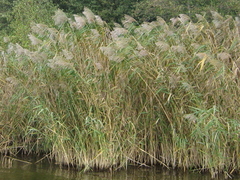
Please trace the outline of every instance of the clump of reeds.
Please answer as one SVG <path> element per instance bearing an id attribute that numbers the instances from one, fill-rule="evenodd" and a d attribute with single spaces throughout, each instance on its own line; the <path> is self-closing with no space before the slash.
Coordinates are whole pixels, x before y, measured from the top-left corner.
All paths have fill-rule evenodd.
<path id="1" fill-rule="evenodd" d="M 230 176 L 235 172 L 239 172 L 240 165 L 238 160 L 239 152 L 239 67 L 239 42 L 239 19 L 230 17 L 225 18 L 213 11 L 213 22 L 207 22 L 203 16 L 197 15 L 200 21 L 193 23 L 187 15 L 181 15 L 173 20 L 173 25 L 168 25 L 160 16 L 155 22 L 136 25 L 135 20 L 127 16 L 123 27 L 116 27 L 111 31 L 99 16 L 95 16 L 89 9 L 85 8 L 84 16 L 74 15 L 74 19 L 67 18 L 63 11 L 58 10 L 54 18 L 56 27 L 48 27 L 42 24 L 33 24 L 32 33 L 28 36 L 33 45 L 26 49 L 17 44 L 10 43 L 6 51 L 2 51 L 1 62 L 1 106 L 0 111 L 1 117 L 1 142 L 0 146 L 2 153 L 6 150 L 13 154 L 20 150 L 27 153 L 49 153 L 60 164 L 86 169 L 116 169 L 126 166 L 131 162 L 141 165 L 161 164 L 167 167 L 190 169 L 196 169 L 200 171 L 210 171 L 214 178 L 219 172 Z"/>

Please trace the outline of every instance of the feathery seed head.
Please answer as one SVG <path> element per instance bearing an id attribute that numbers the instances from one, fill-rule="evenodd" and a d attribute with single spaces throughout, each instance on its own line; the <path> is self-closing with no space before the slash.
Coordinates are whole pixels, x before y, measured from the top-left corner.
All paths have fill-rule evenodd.
<path id="1" fill-rule="evenodd" d="M 115 42 L 116 46 L 117 49 L 121 49 L 126 48 L 129 44 L 130 40 L 127 38 L 121 37 L 117 37 L 119 38 L 116 38 L 114 42 Z"/>
<path id="2" fill-rule="evenodd" d="M 216 20 L 215 19 L 212 21 L 216 29 L 217 28 L 218 29 L 222 27 L 223 23 L 222 21 Z"/>
<path id="3" fill-rule="evenodd" d="M 240 34 L 240 18 L 239 17 L 235 17 L 235 21 L 236 31 L 239 36 Z"/>
<path id="4" fill-rule="evenodd" d="M 8 45 L 7 52 L 9 54 L 13 52 L 14 52 L 15 46 L 13 43 L 9 43 Z"/>
<path id="5" fill-rule="evenodd" d="M 121 62 L 124 58 L 125 57 L 119 57 L 121 56 L 117 55 L 116 51 L 113 47 L 109 47 L 109 46 L 107 47 L 100 47 L 100 49 L 103 53 L 103 54 L 109 58 L 109 60 L 117 62 Z"/>
<path id="6" fill-rule="evenodd" d="M 149 55 L 149 52 L 147 50 L 143 49 L 139 50 L 141 51 L 137 51 L 137 56 L 140 57 L 144 57 Z"/>
<path id="7" fill-rule="evenodd" d="M 8 37 L 3 37 L 3 42 L 6 43 L 10 41 L 10 38 Z"/>
<path id="8" fill-rule="evenodd" d="M 25 49 L 22 47 L 17 43 L 16 43 L 15 47 L 15 51 L 16 55 L 20 56 L 25 54 Z"/>
<path id="9" fill-rule="evenodd" d="M 100 49 L 103 53 L 105 55 L 109 57 L 112 57 L 116 55 L 116 50 L 111 47 L 100 47 Z"/>
<path id="10" fill-rule="evenodd" d="M 32 52 L 29 51 L 24 53 L 34 62 L 41 62 L 47 59 L 47 54 L 43 52 L 40 52 L 36 51 Z"/>
<path id="11" fill-rule="evenodd" d="M 30 40 L 32 45 L 34 46 L 42 43 L 42 41 L 34 36 L 35 35 L 29 34 L 28 36 Z"/>
<path id="12" fill-rule="evenodd" d="M 190 22 L 187 26 L 186 31 L 195 36 L 199 34 L 200 30 L 199 32 L 199 29 L 196 24 L 194 24 Z"/>
<path id="13" fill-rule="evenodd" d="M 173 36 L 174 35 L 174 31 L 167 29 L 166 30 L 164 29 L 165 36 L 163 37 L 169 36 Z M 179 40 L 175 40 L 177 41 Z M 178 43 L 180 42 L 176 42 Z"/>
<path id="14" fill-rule="evenodd" d="M 237 79 L 240 79 L 240 58 L 237 59 L 237 60 L 233 62 L 233 68 L 232 66 L 233 72 L 233 77 Z"/>
<path id="15" fill-rule="evenodd" d="M 97 62 L 96 61 L 95 66 L 97 70 L 102 70 L 103 69 L 103 65 L 101 63 Z"/>
<path id="16" fill-rule="evenodd" d="M 208 57 L 209 56 L 205 53 L 197 53 L 196 56 L 197 57 L 200 59 L 203 59 Z"/>
<path id="17" fill-rule="evenodd" d="M 229 53 L 223 52 L 222 53 L 218 53 L 217 56 L 218 59 L 226 63 L 230 63 L 231 61 L 231 55 Z"/>
<path id="18" fill-rule="evenodd" d="M 132 24 L 134 22 L 136 22 L 136 20 L 132 17 L 128 15 L 126 15 L 125 13 L 124 18 L 122 21 L 123 25 L 125 28 L 129 28 Z"/>
<path id="19" fill-rule="evenodd" d="M 114 22 L 114 27 L 121 28 L 123 27 L 118 23 Z"/>
<path id="20" fill-rule="evenodd" d="M 179 14 L 179 18 L 178 18 L 181 23 L 184 24 L 188 23 L 190 21 L 190 17 L 185 14 Z"/>
<path id="21" fill-rule="evenodd" d="M 174 26 L 179 22 L 179 18 L 171 18 L 170 21 L 172 22 L 172 26 Z"/>
<path id="22" fill-rule="evenodd" d="M 141 50 L 145 48 L 138 42 L 137 43 L 137 47 L 136 48 L 137 50 Z"/>
<path id="23" fill-rule="evenodd" d="M 100 36 L 100 34 L 98 30 L 96 29 L 91 29 L 92 36 L 95 38 L 101 37 Z"/>
<path id="24" fill-rule="evenodd" d="M 115 39 L 122 35 L 129 33 L 127 32 L 129 31 L 124 28 L 114 27 L 114 30 L 110 32 L 112 33 L 110 33 L 112 38 Z"/>
<path id="25" fill-rule="evenodd" d="M 181 83 L 183 88 L 187 91 L 188 91 L 188 92 L 193 90 L 193 86 L 187 82 L 183 82 Z"/>
<path id="26" fill-rule="evenodd" d="M 105 22 L 106 21 L 103 21 L 101 17 L 97 15 L 95 15 L 95 19 L 97 24 L 101 26 L 104 26 Z"/>
<path id="27" fill-rule="evenodd" d="M 198 119 L 193 113 L 189 114 L 186 114 L 182 117 L 185 119 L 189 121 L 189 122 L 196 123 Z"/>
<path id="28" fill-rule="evenodd" d="M 235 17 L 235 21 L 238 27 L 239 25 L 240 27 L 240 17 Z"/>
<path id="29" fill-rule="evenodd" d="M 89 8 L 85 7 L 84 8 L 83 14 L 85 15 L 85 16 L 89 24 L 96 22 L 95 21 L 95 15 Z"/>
<path id="30" fill-rule="evenodd" d="M 220 14 L 214 11 L 210 11 L 213 17 L 213 19 L 219 21 L 223 21 L 224 19 Z"/>
<path id="31" fill-rule="evenodd" d="M 8 77 L 4 80 L 6 80 L 6 82 L 15 86 L 19 84 L 19 81 L 14 77 Z"/>
<path id="32" fill-rule="evenodd" d="M 64 23 L 68 21 L 68 17 L 66 15 L 62 10 L 58 9 L 59 10 L 55 11 L 55 15 L 52 17 L 55 23 L 55 25 L 60 26 L 64 24 Z"/>
<path id="33" fill-rule="evenodd" d="M 168 51 L 170 48 L 169 44 L 167 44 L 167 43 L 163 41 L 159 41 L 154 44 L 158 47 L 160 47 L 158 48 L 162 51 Z"/>
<path id="34" fill-rule="evenodd" d="M 57 29 L 53 28 L 49 28 L 47 29 L 49 33 L 49 38 L 53 40 L 56 40 L 57 37 L 59 32 Z"/>
<path id="35" fill-rule="evenodd" d="M 171 88 L 176 88 L 178 85 L 180 80 L 180 76 L 177 76 L 173 74 L 169 77 L 169 84 Z"/>
<path id="36" fill-rule="evenodd" d="M 154 28 L 156 24 L 152 23 L 144 22 L 145 23 L 141 24 L 141 27 L 135 29 L 134 32 L 140 34 L 148 33 Z"/>
<path id="37" fill-rule="evenodd" d="M 75 20 L 75 22 L 71 25 L 77 29 L 80 29 L 86 25 L 86 18 L 78 15 L 73 15 Z"/>
<path id="38" fill-rule="evenodd" d="M 185 46 L 181 45 L 176 45 L 178 46 L 172 46 L 171 49 L 173 52 L 182 54 L 186 54 L 187 52 Z"/>
<path id="39" fill-rule="evenodd" d="M 195 14 L 195 15 L 197 18 L 199 22 L 205 21 L 205 19 L 203 15 L 199 14 Z"/>
<path id="40" fill-rule="evenodd" d="M 62 52 L 64 56 L 67 60 L 69 60 L 73 59 L 74 55 L 72 54 L 73 53 L 65 49 L 63 49 Z"/>
<path id="41" fill-rule="evenodd" d="M 53 69 L 57 69 L 61 68 L 59 69 L 66 68 L 73 68 L 73 63 L 71 63 L 67 61 L 61 56 L 56 56 L 52 59 L 47 60 L 50 62 L 46 64 L 48 65 L 48 66 Z"/>
<path id="42" fill-rule="evenodd" d="M 33 24 L 31 27 L 32 32 L 38 34 L 40 36 L 44 36 L 46 31 L 47 31 L 48 27 L 47 25 L 41 24 Z"/>
<path id="43" fill-rule="evenodd" d="M 158 22 L 160 26 L 168 26 L 166 22 L 162 17 L 158 16 L 157 17 L 157 22 Z"/>
<path id="44" fill-rule="evenodd" d="M 152 23 L 145 22 L 141 25 L 142 27 L 146 32 L 149 32 L 154 28 L 156 27 L 154 25 L 156 24 Z"/>
<path id="45" fill-rule="evenodd" d="M 64 45 L 65 45 L 68 43 L 68 39 L 67 41 L 68 34 L 67 34 L 63 31 L 61 31 L 58 35 L 58 42 Z"/>
<path id="46" fill-rule="evenodd" d="M 196 43 L 192 43 L 191 46 L 192 47 L 193 47 L 196 52 L 201 46 L 201 45 Z"/>

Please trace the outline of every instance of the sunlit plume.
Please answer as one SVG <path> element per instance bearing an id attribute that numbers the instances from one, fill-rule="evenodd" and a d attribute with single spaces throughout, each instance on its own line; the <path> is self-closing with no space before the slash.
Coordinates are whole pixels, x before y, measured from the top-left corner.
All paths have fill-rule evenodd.
<path id="1" fill-rule="evenodd" d="M 72 26 L 77 29 L 80 29 L 86 25 L 86 18 L 78 15 L 73 15 L 75 20 L 75 22 L 73 22 Z"/>
<path id="2" fill-rule="evenodd" d="M 166 42 L 162 41 L 158 41 L 154 44 L 161 50 L 159 51 L 166 51 L 170 49 L 169 43 L 168 45 Z"/>
<path id="3" fill-rule="evenodd" d="M 99 17 L 101 16 L 95 15 L 95 20 L 98 25 L 103 26 L 105 26 L 103 25 L 107 23 L 101 19 L 103 18 Z"/>
<path id="4" fill-rule="evenodd" d="M 179 18 L 178 18 L 181 23 L 184 24 L 188 23 L 190 21 L 190 17 L 185 14 L 179 14 Z"/>
<path id="5" fill-rule="evenodd" d="M 73 68 L 73 63 L 71 63 L 66 60 L 61 56 L 56 56 L 52 59 L 47 60 L 50 62 L 47 64 L 50 68 L 55 69 L 69 68 Z"/>
<path id="6" fill-rule="evenodd" d="M 124 15 L 124 19 L 122 21 L 124 27 L 127 28 L 131 27 L 132 23 L 137 22 L 134 18 L 128 15 Z"/>
<path id="7" fill-rule="evenodd" d="M 34 36 L 35 35 L 29 34 L 28 36 L 30 40 L 32 45 L 34 45 L 34 46 L 42 43 L 42 41 Z"/>
<path id="8" fill-rule="evenodd" d="M 89 8 L 85 7 L 84 8 L 83 14 L 85 15 L 85 16 L 89 24 L 93 23 L 94 21 L 95 23 L 95 15 L 94 14 Z"/>
<path id="9" fill-rule="evenodd" d="M 32 32 L 35 33 L 40 36 L 44 36 L 48 28 L 48 26 L 44 24 L 33 24 L 31 27 Z"/>
<path id="10" fill-rule="evenodd" d="M 55 25 L 60 26 L 67 22 L 68 21 L 68 17 L 66 15 L 62 10 L 58 9 L 59 10 L 55 11 L 55 15 L 52 17 L 55 23 Z"/>
<path id="11" fill-rule="evenodd" d="M 173 52 L 181 54 L 186 54 L 187 52 L 185 46 L 181 45 L 176 45 L 178 46 L 172 46 L 171 49 Z"/>
<path id="12" fill-rule="evenodd" d="M 111 31 L 111 37 L 114 39 L 119 37 L 120 36 L 129 33 L 127 32 L 129 31 L 124 28 L 115 27 L 113 31 Z"/>

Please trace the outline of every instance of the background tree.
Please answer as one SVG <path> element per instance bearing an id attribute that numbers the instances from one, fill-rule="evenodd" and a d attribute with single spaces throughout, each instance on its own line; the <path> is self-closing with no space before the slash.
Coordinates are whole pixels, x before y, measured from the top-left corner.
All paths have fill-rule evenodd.
<path id="1" fill-rule="evenodd" d="M 178 16 L 180 14 L 186 14 L 190 16 L 190 17 L 194 19 L 195 18 L 195 14 L 199 14 L 206 11 L 207 15 L 207 19 L 208 18 L 212 16 L 208 16 L 210 14 L 210 10 L 219 12 L 220 14 L 225 15 L 237 16 L 240 12 L 240 1 L 238 0 L 227 0 L 229 1 L 221 0 L 143 0 L 145 1 L 136 2 L 132 11 L 132 16 L 138 20 L 141 21 L 150 21 L 155 20 L 155 16 L 159 16 L 163 18 L 167 21 L 171 20 L 170 19 L 170 18 Z"/>
<path id="2" fill-rule="evenodd" d="M 7 17 L 7 13 L 11 11 L 12 7 L 13 0 L 1 0 L 0 3 L 0 32 L 3 32 L 3 30 L 5 31 L 7 29 L 8 25 Z"/>
<path id="3" fill-rule="evenodd" d="M 77 14 L 80 14 L 83 10 L 84 6 L 88 7 L 89 8 L 96 14 L 109 23 L 113 22 L 117 22 L 119 23 L 121 22 L 121 18 L 126 14 L 130 15 L 133 9 L 134 9 L 134 5 L 145 0 L 120 0 L 122 1 L 116 0 L 65 0 L 53 0 L 53 3 L 66 12 Z"/>

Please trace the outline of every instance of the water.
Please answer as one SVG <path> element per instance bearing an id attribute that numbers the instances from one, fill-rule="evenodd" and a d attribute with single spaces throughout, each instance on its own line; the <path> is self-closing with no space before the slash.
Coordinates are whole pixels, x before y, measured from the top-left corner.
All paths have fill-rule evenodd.
<path id="1" fill-rule="evenodd" d="M 34 163 L 25 163 L 28 162 L 36 162 L 36 158 L 29 157 L 21 159 L 27 162 L 22 162 L 15 160 L 10 161 L 6 159 L 1 159 L 3 163 L 0 164 L 0 180 L 210 180 L 211 176 L 208 173 L 204 174 L 200 174 L 196 172 L 186 172 L 173 170 L 169 170 L 165 168 L 160 167 L 146 168 L 141 168 L 134 166 L 129 166 L 126 170 L 122 170 L 115 172 L 92 172 L 84 173 L 72 170 L 62 169 L 46 160 L 40 162 L 36 164 Z M 220 180 L 225 180 L 223 175 L 217 178 Z M 235 176 L 233 179 L 240 179 L 240 177 Z M 6 163 L 11 162 L 13 163 Z"/>

